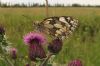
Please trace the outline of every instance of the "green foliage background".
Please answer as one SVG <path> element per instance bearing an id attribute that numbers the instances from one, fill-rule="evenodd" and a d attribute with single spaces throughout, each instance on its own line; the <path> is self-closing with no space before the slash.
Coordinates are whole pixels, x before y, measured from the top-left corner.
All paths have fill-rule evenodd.
<path id="1" fill-rule="evenodd" d="M 54 8 L 54 7 L 49 9 L 49 16 L 61 16 L 63 15 L 68 16 L 72 16 L 76 18 L 78 18 L 79 22 L 79 26 L 77 30 L 73 33 L 73 35 L 69 37 L 69 38 L 64 41 L 64 45 L 62 51 L 54 58 L 55 62 L 53 63 L 61 63 L 58 65 L 63 66 L 64 66 L 64 65 L 60 65 L 60 64 L 65 64 L 66 66 L 69 61 L 73 59 L 77 59 L 77 58 L 82 60 L 84 65 L 85 66 L 99 66 L 100 64 L 100 32 L 100 9 L 98 8 L 91 8 L 83 7 L 78 8 L 80 7 L 73 8 L 75 7 L 69 8 L 71 7 L 62 8 L 58 8 L 60 7 Z M 34 27 L 32 27 L 33 22 L 34 22 L 38 20 L 40 21 L 44 19 L 45 17 L 45 8 L 0 8 L 0 24 L 2 24 L 4 25 L 6 30 L 6 34 L 8 38 L 9 41 L 13 43 L 13 46 L 18 48 L 18 54 L 21 55 L 27 55 L 27 47 L 23 42 L 23 35 L 31 31 L 33 31 Z M 1 60 L 0 62 L 0 66 L 7 66 Z"/>

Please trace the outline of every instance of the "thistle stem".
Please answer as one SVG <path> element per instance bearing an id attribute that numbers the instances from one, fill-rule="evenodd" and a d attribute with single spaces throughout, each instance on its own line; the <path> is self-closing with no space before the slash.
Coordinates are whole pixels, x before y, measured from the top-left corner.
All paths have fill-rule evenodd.
<path id="1" fill-rule="evenodd" d="M 35 62 L 33 61 L 31 61 L 31 66 L 36 66 Z"/>
<path id="2" fill-rule="evenodd" d="M 53 54 L 52 53 L 48 53 L 48 54 L 47 58 L 38 66 L 46 66 L 47 63 L 50 58 Z"/>
<path id="3" fill-rule="evenodd" d="M 14 61 L 14 66 L 17 66 L 16 59 Z"/>
<path id="4" fill-rule="evenodd" d="M 11 61 L 10 61 L 6 55 L 4 50 L 2 48 L 2 44 L 0 47 L 2 52 L 2 56 L 3 55 L 5 60 L 7 63 L 8 64 L 11 66 L 14 66 Z"/>
<path id="5" fill-rule="evenodd" d="M 5 59 L 7 63 L 11 66 L 15 66 L 11 63 L 13 62 L 10 62 L 10 61 L 5 55 Z"/>

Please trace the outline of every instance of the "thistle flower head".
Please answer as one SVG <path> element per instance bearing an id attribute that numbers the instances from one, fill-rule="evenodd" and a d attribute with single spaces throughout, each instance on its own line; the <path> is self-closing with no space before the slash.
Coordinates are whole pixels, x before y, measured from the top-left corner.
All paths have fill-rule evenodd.
<path id="1" fill-rule="evenodd" d="M 40 58 L 41 59 L 46 57 L 46 54 L 42 46 L 42 44 L 46 42 L 46 40 L 43 34 L 34 32 L 30 32 L 32 33 L 28 33 L 25 37 L 24 35 L 24 41 L 27 45 L 28 43 L 29 49 L 29 57 L 31 61 L 36 61 L 36 58 Z"/>
<path id="2" fill-rule="evenodd" d="M 76 60 L 72 60 L 72 61 L 68 63 L 68 66 L 83 66 L 81 61 L 77 59 Z"/>
<path id="3" fill-rule="evenodd" d="M 46 40 L 43 34 L 41 33 L 30 32 L 29 34 L 28 32 L 28 34 L 24 36 L 24 42 L 27 44 L 32 44 L 37 43 L 42 44 L 46 42 Z"/>
<path id="4" fill-rule="evenodd" d="M 27 66 L 31 66 L 28 64 L 24 65 Z"/>
<path id="5" fill-rule="evenodd" d="M 12 59 L 16 59 L 17 57 L 17 49 L 15 48 L 11 48 L 10 52 L 11 54 Z"/>
<path id="6" fill-rule="evenodd" d="M 54 54 L 59 53 L 62 48 L 62 44 L 63 44 L 61 39 L 57 38 L 53 40 L 51 40 L 53 41 L 49 43 L 48 48 L 49 52 L 54 53 Z"/>
<path id="7" fill-rule="evenodd" d="M 5 31 L 3 26 L 0 26 L 0 33 L 1 35 L 6 33 L 5 32 Z"/>

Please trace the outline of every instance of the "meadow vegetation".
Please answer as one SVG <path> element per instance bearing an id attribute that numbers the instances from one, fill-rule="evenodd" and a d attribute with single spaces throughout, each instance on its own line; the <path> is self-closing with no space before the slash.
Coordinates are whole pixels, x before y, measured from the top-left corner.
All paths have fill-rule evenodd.
<path id="1" fill-rule="evenodd" d="M 89 7 L 91 8 L 83 7 L 65 7 L 66 8 L 60 7 L 55 7 L 57 8 L 51 7 L 53 8 L 49 8 L 49 16 L 72 16 L 78 19 L 79 21 L 79 25 L 78 29 L 74 32 L 72 36 L 71 36 L 67 39 L 64 41 L 64 45 L 62 51 L 54 58 L 55 62 L 53 63 L 66 64 L 66 66 L 67 66 L 67 62 L 71 61 L 70 60 L 79 58 L 80 59 L 83 61 L 84 66 L 99 66 L 100 64 L 100 32 L 100 10 L 99 8 L 95 8 Z M 6 34 L 8 38 L 8 39 L 12 44 L 13 46 L 18 48 L 19 55 L 25 55 L 27 53 L 27 49 L 23 41 L 23 35 L 31 31 L 33 31 L 34 27 L 32 27 L 33 22 L 37 21 L 41 21 L 46 17 L 45 12 L 45 8 L 41 7 L 42 8 L 37 7 L 39 8 L 33 7 L 35 8 L 0 8 L 0 24 L 3 24 L 6 30 Z M 2 61 L 1 63 L 0 61 L 0 66 L 4 66 Z M 59 65 L 62 66 L 64 65 Z"/>

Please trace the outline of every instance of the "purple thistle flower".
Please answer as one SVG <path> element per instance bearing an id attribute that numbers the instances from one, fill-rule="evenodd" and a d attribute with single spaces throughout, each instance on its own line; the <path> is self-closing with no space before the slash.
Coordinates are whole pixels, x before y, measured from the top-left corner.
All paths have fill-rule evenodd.
<path id="1" fill-rule="evenodd" d="M 31 66 L 28 64 L 24 65 L 27 66 Z"/>
<path id="2" fill-rule="evenodd" d="M 63 43 L 61 39 L 57 38 L 53 40 L 52 41 L 50 44 L 49 42 L 48 49 L 51 53 L 57 54 L 55 53 L 59 53 L 62 48 Z"/>
<path id="3" fill-rule="evenodd" d="M 6 33 L 5 32 L 5 31 L 3 26 L 0 26 L 0 33 L 1 35 Z"/>
<path id="4" fill-rule="evenodd" d="M 41 59 L 46 58 L 46 54 L 42 46 L 42 44 L 46 42 L 46 40 L 43 34 L 39 33 L 36 33 L 32 32 L 30 33 L 25 36 L 24 37 L 24 41 L 27 45 L 28 43 L 29 49 L 29 56 L 30 60 L 35 61 L 36 61 L 36 58 L 40 58 Z"/>
<path id="5" fill-rule="evenodd" d="M 77 60 L 73 60 L 67 64 L 69 65 L 67 66 L 82 66 L 82 62 L 80 60 L 76 59 Z"/>
<path id="6" fill-rule="evenodd" d="M 17 49 L 15 48 L 11 48 L 10 52 L 11 54 L 12 59 L 16 59 L 17 57 Z"/>
<path id="7" fill-rule="evenodd" d="M 31 44 L 35 42 L 42 44 L 46 42 L 46 40 L 43 34 L 41 33 L 30 32 L 29 34 L 28 32 L 28 34 L 24 36 L 24 42 L 27 44 Z"/>
<path id="8" fill-rule="evenodd" d="M 41 59 L 46 58 L 46 54 L 42 46 L 38 44 L 31 44 L 29 47 L 29 57 L 32 61 L 36 61 L 36 58 L 40 58 Z"/>

